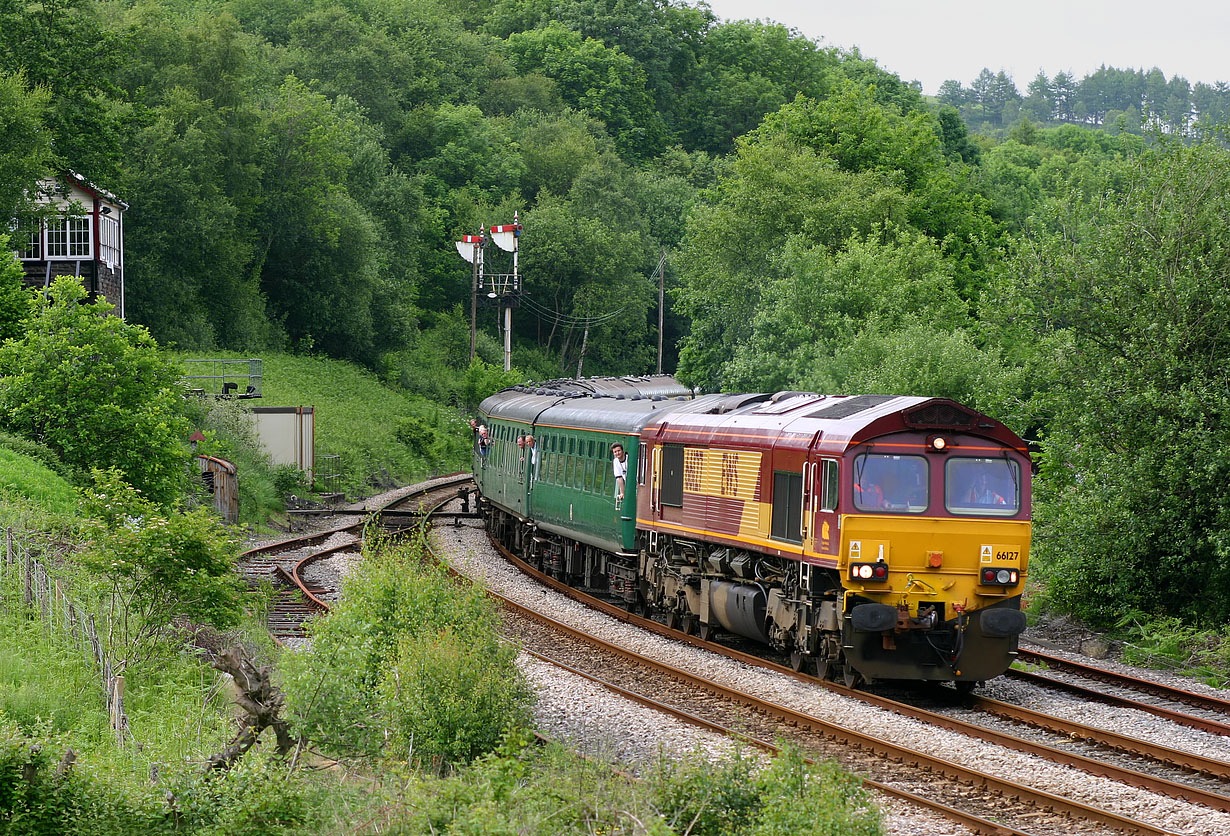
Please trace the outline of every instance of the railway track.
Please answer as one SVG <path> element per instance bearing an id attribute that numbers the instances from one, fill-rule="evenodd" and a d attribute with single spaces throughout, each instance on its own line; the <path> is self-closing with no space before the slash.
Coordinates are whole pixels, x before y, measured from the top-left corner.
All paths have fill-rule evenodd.
<path id="1" fill-rule="evenodd" d="M 1075 694 L 1084 698 L 1143 711 L 1183 725 L 1220 735 L 1230 736 L 1230 700 L 1198 693 L 1032 649 L 1023 649 L 1018 653 L 1021 660 L 1045 665 L 1049 670 L 1074 676 L 1074 678 L 1061 678 L 1041 672 L 1010 670 L 1007 675 L 1014 679 Z"/>
<path id="2" fill-rule="evenodd" d="M 1137 770 L 1102 757 L 1071 752 L 1034 740 L 1024 739 L 913 706 L 824 683 L 825 688 L 948 729 L 1131 785 L 1217 810 L 1230 810 L 1225 764 L 1163 747 L 1152 747 L 1137 740 L 1023 710 L 1011 715 L 1012 706 L 983 698 L 974 701 L 978 711 L 1051 732 L 1060 738 L 1088 739 L 1105 748 L 1145 760 Z M 1121 832 L 1166 833 L 1175 831 L 1008 781 L 914 750 L 894 749 L 872 735 L 856 741 L 859 735 L 845 726 L 826 726 L 820 718 L 799 714 L 779 717 L 781 722 L 815 730 L 811 734 L 838 740 L 842 750 L 858 747 L 875 753 L 879 759 L 910 764 L 909 770 L 921 774 L 945 776 L 958 789 L 953 792 L 969 795 L 972 786 L 995 799 L 991 806 L 999 823 L 1011 820 L 1003 815 L 1006 799 L 1014 799 L 1008 806 L 1022 805 L 1016 816 L 1038 833 L 1037 821 L 1062 813 L 1066 823 L 1054 832 L 1070 832 L 1073 823 Z M 703 647 L 760 667 L 772 667 L 783 675 L 820 685 L 819 681 L 796 674 L 792 670 L 669 630 L 663 625 L 634 616 L 619 607 L 593 599 L 538 575 L 542 582 L 632 625 Z M 748 695 L 732 689 L 720 698 L 744 707 L 754 706 L 757 713 L 773 714 L 782 708 L 755 703 Z M 690 681 L 688 687 L 714 693 L 715 683 L 702 677 Z M 977 832 L 1013 832 L 1010 830 L 988 830 L 986 823 L 966 823 Z M 1170 777 L 1157 776 L 1157 764 L 1169 764 L 1174 770 Z M 1189 772 L 1203 777 L 1204 783 L 1181 780 Z M 691 674 L 670 673 L 684 681 Z"/>
<path id="3" fill-rule="evenodd" d="M 268 583 L 273 590 L 267 617 L 268 629 L 279 644 L 289 644 L 306 638 L 305 625 L 308 620 L 327 610 L 337 596 L 337 579 L 316 569 L 323 561 L 343 553 L 361 551 L 364 528 L 374 519 L 387 528 L 397 531 L 416 526 L 434 510 L 457 496 L 457 488 L 472 481 L 467 474 L 454 474 L 433 481 L 382 502 L 353 507 L 341 513 L 350 519 L 343 524 L 258 547 L 242 553 L 239 560 L 240 573 L 254 590 Z"/>

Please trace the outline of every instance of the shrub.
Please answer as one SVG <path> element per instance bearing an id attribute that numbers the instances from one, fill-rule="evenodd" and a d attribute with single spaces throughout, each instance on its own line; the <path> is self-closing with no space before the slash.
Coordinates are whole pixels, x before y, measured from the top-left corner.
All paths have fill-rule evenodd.
<path id="1" fill-rule="evenodd" d="M 673 832 L 704 836 L 791 836 L 804 832 L 818 836 L 877 836 L 883 832 L 879 814 L 859 780 L 832 762 L 808 764 L 796 748 L 786 746 L 767 768 L 757 770 L 757 761 L 737 755 L 714 764 L 698 757 L 680 762 L 662 760 L 651 780 L 657 809 Z"/>
<path id="2" fill-rule="evenodd" d="M 186 512 L 169 512 L 143 497 L 140 492 L 125 483 L 117 471 L 94 471 L 95 486 L 85 493 L 84 510 L 90 519 L 82 526 L 91 545 L 82 557 L 82 565 L 91 572 L 121 609 L 114 628 L 124 658 L 129 661 L 146 653 L 152 642 L 170 635 L 173 619 L 180 618 L 224 628 L 237 623 L 242 612 L 241 584 L 234 571 L 236 548 L 217 519 L 205 508 Z"/>
<path id="3" fill-rule="evenodd" d="M 0 345 L 0 421 L 11 430 L 48 446 L 70 466 L 84 470 L 91 467 L 116 468 L 128 482 L 163 504 L 182 494 L 188 452 L 177 370 L 161 358 L 150 333 L 111 314 L 113 306 L 101 299 L 86 303 L 86 292 L 79 279 L 64 277 L 56 280 L 48 293 L 35 295 L 24 336 Z"/>
<path id="4" fill-rule="evenodd" d="M 515 664 L 515 650 L 499 640 L 499 620 L 493 605 L 476 587 L 460 585 L 437 566 L 419 564 L 420 546 L 379 544 L 365 549 L 365 562 L 347 583 L 346 594 L 329 615 L 313 623 L 311 650 L 289 655 L 284 664 L 287 705 L 297 731 L 335 755 L 406 760 L 437 766 L 463 763 L 494 748 L 507 731 L 527 722 L 530 692 Z"/>

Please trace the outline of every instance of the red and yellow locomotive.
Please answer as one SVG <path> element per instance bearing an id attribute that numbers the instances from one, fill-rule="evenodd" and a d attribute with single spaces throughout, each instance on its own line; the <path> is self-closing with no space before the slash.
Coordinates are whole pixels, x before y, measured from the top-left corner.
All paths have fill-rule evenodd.
<path id="1" fill-rule="evenodd" d="M 795 667 L 853 684 L 861 680 L 932 680 L 970 684 L 999 675 L 1011 664 L 1025 620 L 1020 608 L 1030 541 L 1030 463 L 1025 443 L 1003 424 L 947 399 L 870 395 L 846 397 L 797 392 L 750 395 L 719 394 L 682 399 L 522 390 L 498 393 L 481 406 L 491 424 L 517 423 L 503 434 L 526 433 L 547 439 L 542 463 L 501 476 L 500 499 L 491 502 L 497 475 L 476 455 L 476 472 L 496 528 L 515 535 L 528 557 L 558 574 L 615 591 L 664 615 L 667 622 L 705 635 L 720 629 L 757 640 L 789 654 Z M 627 497 L 583 505 L 570 499 L 571 450 L 605 450 L 616 441 L 629 451 Z"/>

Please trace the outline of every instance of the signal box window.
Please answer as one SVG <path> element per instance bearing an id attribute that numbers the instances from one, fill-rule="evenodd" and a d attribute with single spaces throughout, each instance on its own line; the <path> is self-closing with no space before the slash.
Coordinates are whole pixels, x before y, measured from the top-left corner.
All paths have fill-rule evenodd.
<path id="1" fill-rule="evenodd" d="M 921 456 L 905 456 L 878 454 L 865 454 L 856 457 L 854 461 L 853 487 L 854 505 L 859 510 L 886 513 L 923 513 L 928 505 L 928 462 Z"/>
<path id="2" fill-rule="evenodd" d="M 946 462 L 946 478 L 945 497 L 947 510 L 954 514 L 986 516 L 1009 516 L 1017 514 L 1020 507 L 1019 496 L 1020 470 L 1017 462 L 1003 458 L 976 458 L 954 457 Z"/>
<path id="3" fill-rule="evenodd" d="M 801 523 L 803 478 L 801 473 L 775 472 L 774 477 L 772 501 L 772 515 L 771 538 L 794 543 L 802 543 Z"/>
<path id="4" fill-rule="evenodd" d="M 660 500 L 661 504 L 678 507 L 682 507 L 683 503 L 684 471 L 684 448 L 680 445 L 663 445 L 661 461 L 662 470 L 661 479 Z"/>

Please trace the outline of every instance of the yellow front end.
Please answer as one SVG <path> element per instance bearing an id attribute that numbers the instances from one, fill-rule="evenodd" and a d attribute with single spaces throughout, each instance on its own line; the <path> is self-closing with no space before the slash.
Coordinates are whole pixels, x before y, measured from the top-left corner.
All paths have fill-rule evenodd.
<path id="1" fill-rule="evenodd" d="M 1028 521 L 894 515 L 844 515 L 841 520 L 841 539 L 838 569 L 845 590 L 843 644 L 848 661 L 868 679 L 916 678 L 941 680 L 980 681 L 999 675 L 1010 665 L 1017 645 L 1016 624 L 1021 618 L 1000 612 L 988 617 L 984 612 L 993 609 L 1018 610 L 1027 572 L 1031 525 Z M 849 616 L 855 607 L 868 603 L 897 608 L 897 626 L 879 631 L 856 630 Z M 889 570 L 884 580 L 851 578 L 851 565 L 885 562 Z M 991 568 L 997 581 L 984 583 L 984 571 Z M 1009 635 L 1004 635 L 1003 624 L 1010 623 Z"/>

